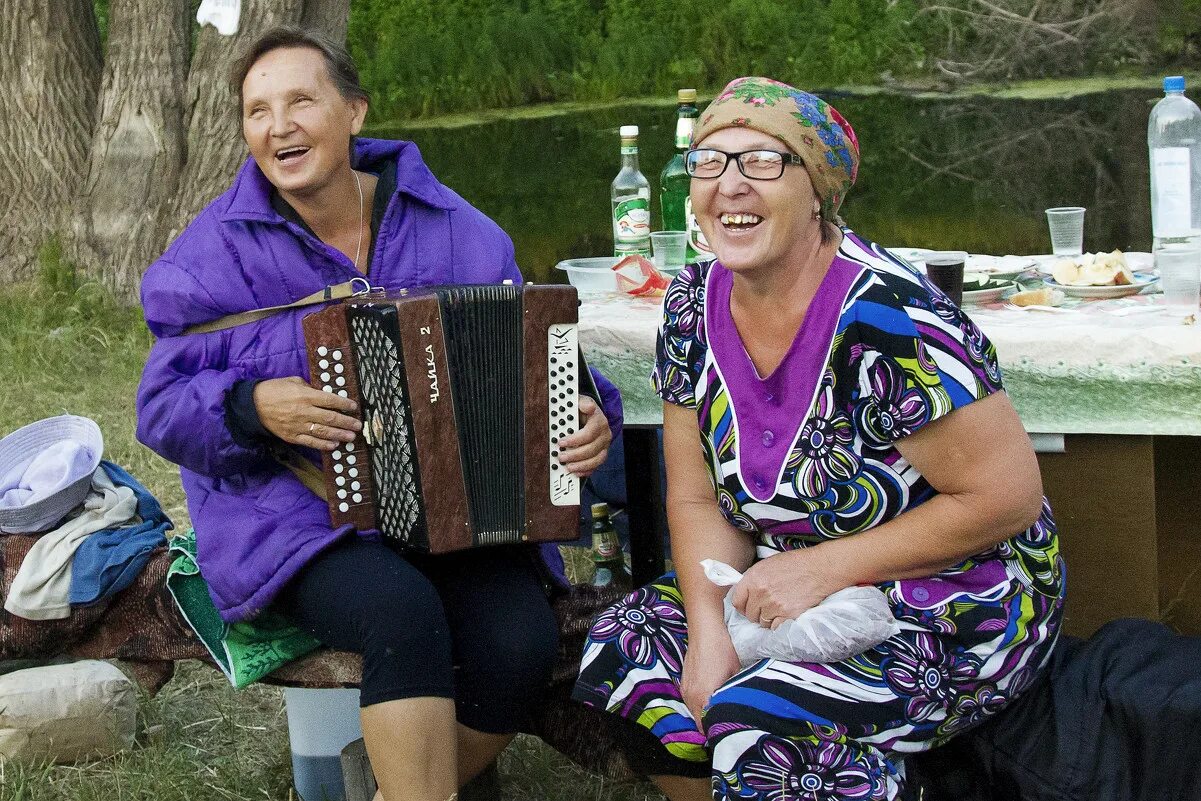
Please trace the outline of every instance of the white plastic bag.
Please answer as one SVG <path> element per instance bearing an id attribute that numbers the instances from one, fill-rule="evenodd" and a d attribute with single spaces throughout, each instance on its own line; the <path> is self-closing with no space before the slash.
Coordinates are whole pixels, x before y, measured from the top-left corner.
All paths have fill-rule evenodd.
<path id="1" fill-rule="evenodd" d="M 775 629 L 765 628 L 745 617 L 734 608 L 731 601 L 733 588 L 725 596 L 725 620 L 738 656 L 744 667 L 764 658 L 770 658 L 793 662 L 836 662 L 866 651 L 899 632 L 900 628 L 883 593 L 874 586 L 855 586 L 836 592 L 803 613 L 796 619 L 783 622 Z M 733 587 L 743 575 L 725 563 L 708 559 L 701 562 L 706 576 L 717 585 Z"/>
<path id="2" fill-rule="evenodd" d="M 213 25 L 222 36 L 231 36 L 237 33 L 239 27 L 241 6 L 241 0 L 202 0 L 197 11 L 197 23 L 202 26 L 207 23 Z"/>

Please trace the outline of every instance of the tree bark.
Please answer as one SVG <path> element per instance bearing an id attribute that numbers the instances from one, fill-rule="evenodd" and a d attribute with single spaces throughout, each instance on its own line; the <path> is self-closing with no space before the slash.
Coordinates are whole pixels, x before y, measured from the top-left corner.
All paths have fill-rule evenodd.
<path id="1" fill-rule="evenodd" d="M 301 22 L 302 27 L 311 30 L 320 31 L 335 41 L 343 44 L 347 34 L 349 14 L 349 0 L 306 0 L 305 7 Z"/>
<path id="2" fill-rule="evenodd" d="M 171 206 L 184 162 L 183 104 L 191 30 L 189 0 L 113 0 L 110 7 L 110 34 L 107 45 L 99 120 L 92 141 L 88 179 L 77 206 L 69 254 L 73 262 L 88 265 L 91 275 L 124 294 L 136 288 L 149 258 L 161 248 L 160 219 Z"/>
<path id="3" fill-rule="evenodd" d="M 314 29 L 331 32 L 318 26 L 339 26 L 333 33 L 339 42 L 344 40 L 350 0 L 244 0 L 238 34 L 224 38 L 207 25 L 199 35 L 188 80 L 189 118 L 186 164 L 172 212 L 162 223 L 164 245 L 174 238 L 192 218 L 225 189 L 247 154 L 241 133 L 240 114 L 236 98 L 228 85 L 227 77 L 231 64 L 255 38 L 270 27 L 281 24 L 297 24 L 309 19 Z"/>
<path id="4" fill-rule="evenodd" d="M 9 281 L 31 276 L 39 248 L 64 228 L 74 199 L 87 173 L 88 149 L 95 112 L 101 60 L 99 32 L 91 0 L 0 0 L 0 17 L 7 29 L 0 39 L 0 275 Z"/>

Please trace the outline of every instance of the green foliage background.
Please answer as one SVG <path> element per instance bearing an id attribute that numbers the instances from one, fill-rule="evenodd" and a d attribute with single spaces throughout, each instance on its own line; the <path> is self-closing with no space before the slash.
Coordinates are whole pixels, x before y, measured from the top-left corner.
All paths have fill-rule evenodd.
<path id="1" fill-rule="evenodd" d="M 603 100 L 650 95 L 669 96 L 680 86 L 714 89 L 737 75 L 762 74 L 808 86 L 843 85 L 854 82 L 875 82 L 883 71 L 905 74 L 919 70 L 924 53 L 910 22 L 916 10 L 912 0 L 527 0 L 501 5 L 479 0 L 353 0 L 347 40 L 373 98 L 374 119 L 401 119 L 447 112 L 514 106 L 549 100 Z"/>

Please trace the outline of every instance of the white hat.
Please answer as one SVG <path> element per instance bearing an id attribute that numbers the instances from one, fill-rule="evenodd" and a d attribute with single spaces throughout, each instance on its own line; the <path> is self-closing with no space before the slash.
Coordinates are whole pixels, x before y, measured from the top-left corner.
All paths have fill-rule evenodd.
<path id="1" fill-rule="evenodd" d="M 41 420 L 23 427 L 0 439 L 0 533 L 24 533 L 44 530 L 56 524 L 84 500 L 89 492 L 92 477 L 100 462 L 103 451 L 103 437 L 97 424 L 89 418 L 72 415 L 64 415 Z"/>

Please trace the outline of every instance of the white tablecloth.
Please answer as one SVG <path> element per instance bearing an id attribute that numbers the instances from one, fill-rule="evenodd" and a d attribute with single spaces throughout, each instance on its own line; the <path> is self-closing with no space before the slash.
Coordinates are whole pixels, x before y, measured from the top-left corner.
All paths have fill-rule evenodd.
<path id="1" fill-rule="evenodd" d="M 1201 319 L 1190 325 L 1164 311 L 1161 294 L 1086 303 L 1066 311 L 1052 312 L 1007 309 L 999 305 L 965 308 L 995 345 L 999 354 L 1005 385 L 1028 431 L 1032 433 L 1085 433 L 1201 435 Z M 653 363 L 656 331 L 660 321 L 660 299 L 643 299 L 615 294 L 582 295 L 580 314 L 580 342 L 590 363 L 616 383 L 622 391 L 627 425 L 661 425 L 661 403 L 651 390 L 648 376 Z"/>

